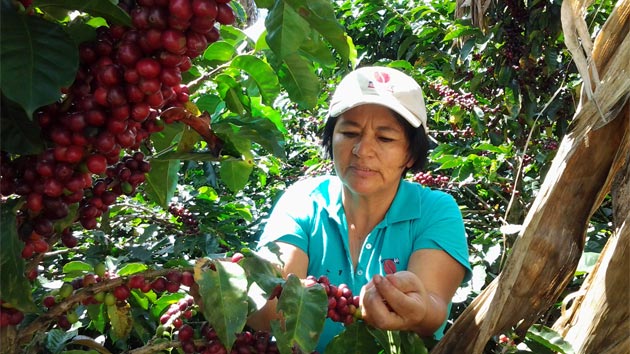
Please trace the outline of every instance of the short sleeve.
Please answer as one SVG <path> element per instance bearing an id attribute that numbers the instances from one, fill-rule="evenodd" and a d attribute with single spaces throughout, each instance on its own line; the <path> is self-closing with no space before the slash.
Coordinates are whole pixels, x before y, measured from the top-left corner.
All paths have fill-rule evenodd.
<path id="1" fill-rule="evenodd" d="M 463 266 L 466 270 L 466 274 L 463 282 L 467 281 L 471 278 L 472 274 L 469 258 L 468 247 L 464 224 L 461 213 L 457 204 L 453 197 L 443 192 L 437 191 L 431 191 L 431 198 L 422 198 L 422 217 L 414 223 L 413 235 L 417 235 L 414 240 L 413 245 L 413 250 L 426 249 L 439 249 L 446 252 Z"/>
<path id="2" fill-rule="evenodd" d="M 311 227 L 312 218 L 314 214 L 314 206 L 312 202 L 309 202 L 309 193 L 305 189 L 304 183 L 297 183 L 286 190 L 274 206 L 265 226 L 262 234 L 258 243 L 258 247 L 260 248 L 271 242 L 275 242 L 279 241 L 289 243 L 308 253 L 308 245 L 309 231 Z"/>

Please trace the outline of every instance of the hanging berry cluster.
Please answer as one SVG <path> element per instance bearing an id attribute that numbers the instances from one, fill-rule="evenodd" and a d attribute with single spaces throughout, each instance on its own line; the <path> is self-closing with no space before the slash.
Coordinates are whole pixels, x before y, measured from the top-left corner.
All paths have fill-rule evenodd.
<path id="1" fill-rule="evenodd" d="M 182 83 L 182 74 L 191 68 L 193 59 L 201 55 L 208 45 L 219 38 L 218 24 L 232 24 L 236 19 L 228 0 L 139 0 L 119 2 L 119 6 L 130 14 L 132 27 L 113 24 L 97 28 L 95 40 L 79 44 L 80 65 L 74 81 L 70 87 L 62 89 L 63 97 L 59 102 L 43 107 L 35 113 L 47 149 L 38 154 L 16 156 L 0 151 L 0 193 L 2 197 L 17 195 L 24 201 L 18 213 L 18 233 L 25 246 L 21 256 L 27 260 L 45 252 L 59 239 L 69 248 L 78 245 L 69 226 L 77 221 L 86 229 L 96 229 L 98 219 L 121 194 L 133 195 L 151 168 L 140 149 L 151 134 L 162 130 L 165 124 L 160 118 L 161 112 L 170 107 L 181 106 L 188 101 L 189 90 Z M 31 279 L 37 275 L 36 271 L 28 273 Z"/>

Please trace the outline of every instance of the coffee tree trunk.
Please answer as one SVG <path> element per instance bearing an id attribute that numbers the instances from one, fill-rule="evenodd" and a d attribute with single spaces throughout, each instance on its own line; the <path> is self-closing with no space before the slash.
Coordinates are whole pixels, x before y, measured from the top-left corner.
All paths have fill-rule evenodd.
<path id="1" fill-rule="evenodd" d="M 521 338 L 533 323 L 554 304 L 573 277 L 578 262 L 583 251 L 587 226 L 591 216 L 611 189 L 612 179 L 621 171 L 627 171 L 627 158 L 630 154 L 629 138 L 630 120 L 627 101 L 630 94 L 630 37 L 628 33 L 630 0 L 621 0 L 595 40 L 593 52 L 583 53 L 597 69 L 597 79 L 589 78 L 594 86 L 591 97 L 584 97 L 574 117 L 573 126 L 564 138 L 537 197 L 524 222 L 523 228 L 501 273 L 471 304 L 461 315 L 434 349 L 432 354 L 463 353 L 482 353 L 487 341 L 494 335 L 514 329 Z M 617 275 L 627 274 L 627 221 L 617 219 L 618 252 L 623 261 L 610 263 L 609 267 L 619 267 Z M 617 294 L 619 301 L 627 300 L 627 282 L 606 280 L 608 294 Z M 627 335 L 628 331 L 620 327 L 619 332 Z M 623 343 L 617 343 L 616 349 L 622 348 Z M 624 322 L 623 314 L 618 320 Z"/>
<path id="2" fill-rule="evenodd" d="M 612 190 L 613 206 L 615 222 L 615 231 L 606 244 L 594 269 L 585 280 L 580 290 L 570 296 L 573 305 L 567 310 L 563 312 L 552 328 L 562 335 L 571 344 L 576 353 L 593 354 L 617 354 L 627 353 L 630 346 L 630 312 L 628 304 L 628 292 L 630 288 L 630 277 L 628 273 L 630 266 L 630 155 L 618 156 L 619 163 L 623 166 L 613 183 Z M 630 110 L 626 104 L 626 119 L 630 119 Z M 630 144 L 630 139 L 625 139 L 625 145 Z"/>

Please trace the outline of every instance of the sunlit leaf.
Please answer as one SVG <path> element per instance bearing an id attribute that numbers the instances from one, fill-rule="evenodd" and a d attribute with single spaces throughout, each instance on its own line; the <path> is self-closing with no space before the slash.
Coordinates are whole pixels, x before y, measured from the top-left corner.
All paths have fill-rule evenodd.
<path id="1" fill-rule="evenodd" d="M 289 5 L 317 31 L 337 50 L 343 60 L 347 60 L 351 58 L 354 48 L 349 40 L 349 38 L 345 33 L 344 29 L 338 22 L 331 2 L 326 0 L 312 0 L 308 1 L 294 0 L 284 0 Z"/>
<path id="2" fill-rule="evenodd" d="M 111 306 L 107 306 L 107 312 L 108 316 L 111 326 L 111 334 L 116 340 L 121 339 L 126 339 L 129 335 L 133 327 L 133 319 L 131 315 L 130 308 L 130 304 L 126 303 L 119 303 Z"/>
<path id="3" fill-rule="evenodd" d="M 534 325 L 527 331 L 526 338 L 539 344 L 549 349 L 555 353 L 569 354 L 573 354 L 574 351 L 570 343 L 564 340 L 564 339 L 559 333 L 548 327 L 541 325 Z"/>
<path id="4" fill-rule="evenodd" d="M 149 269 L 147 265 L 143 263 L 129 263 L 127 264 L 126 264 L 117 272 L 119 276 L 125 276 L 145 271 Z"/>
<path id="5" fill-rule="evenodd" d="M 253 169 L 253 161 L 248 159 L 237 161 L 232 160 L 226 161 L 222 161 L 219 173 L 223 182 L 227 185 L 229 189 L 235 192 L 242 190 L 246 184 Z"/>
<path id="6" fill-rule="evenodd" d="M 345 327 L 343 331 L 332 339 L 327 346 L 323 354 L 378 354 L 382 349 L 378 344 L 372 335 L 367 329 L 367 325 L 362 320 Z M 408 353 L 416 353 L 411 351 Z"/>
<path id="7" fill-rule="evenodd" d="M 239 55 L 232 60 L 231 65 L 233 67 L 245 71 L 256 83 L 265 103 L 271 105 L 280 92 L 279 82 L 276 74 L 269 64 L 254 56 L 250 55 Z"/>
<path id="8" fill-rule="evenodd" d="M 63 265 L 63 273 L 67 274 L 71 273 L 80 272 L 92 272 L 94 268 L 93 267 L 93 266 L 85 262 L 81 261 L 71 261 Z"/>
<path id="9" fill-rule="evenodd" d="M 272 321 L 272 332 L 276 338 L 281 353 L 291 353 L 290 348 L 296 345 L 304 352 L 309 353 L 315 350 L 321 331 L 322 333 L 327 311 L 327 296 L 325 290 L 321 285 L 317 284 L 307 287 L 303 286 L 299 278 L 294 275 L 289 275 L 283 289 L 277 305 L 277 311 L 282 312 L 284 320 L 284 327 L 276 320 Z"/>
<path id="10" fill-rule="evenodd" d="M 236 53 L 234 46 L 224 41 L 218 41 L 209 45 L 207 49 L 204 51 L 203 56 L 204 59 L 214 63 L 214 62 L 223 63 L 230 61 Z"/>
<path id="11" fill-rule="evenodd" d="M 247 280 L 243 269 L 236 263 L 221 261 L 212 262 L 216 270 L 203 270 L 199 263 L 195 266 L 195 279 L 198 285 L 203 304 L 202 310 L 205 317 L 216 331 L 220 340 L 229 350 L 236 339 L 236 333 L 240 333 L 245 325 L 248 311 L 247 292 Z"/>

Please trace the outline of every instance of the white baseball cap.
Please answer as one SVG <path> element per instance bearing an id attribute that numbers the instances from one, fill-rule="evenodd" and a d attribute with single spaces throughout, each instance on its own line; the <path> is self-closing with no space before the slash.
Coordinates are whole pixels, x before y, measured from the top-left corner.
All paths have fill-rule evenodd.
<path id="1" fill-rule="evenodd" d="M 350 109 L 363 104 L 378 104 L 389 108 L 400 114 L 415 128 L 421 125 L 427 130 L 427 118 L 422 89 L 414 79 L 402 72 L 392 68 L 371 66 L 358 68 L 345 76 L 336 88 L 329 106 L 329 117 L 336 117 Z"/>

